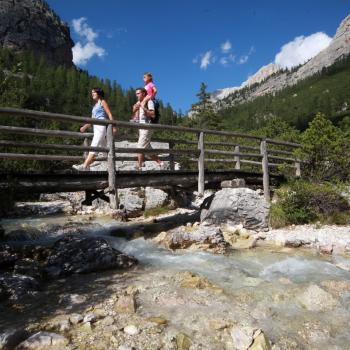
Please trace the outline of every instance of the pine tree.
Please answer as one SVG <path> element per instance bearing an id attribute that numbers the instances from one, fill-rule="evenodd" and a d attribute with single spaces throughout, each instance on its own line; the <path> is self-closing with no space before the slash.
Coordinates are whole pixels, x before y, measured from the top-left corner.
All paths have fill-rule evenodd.
<path id="1" fill-rule="evenodd" d="M 191 106 L 192 113 L 190 118 L 194 121 L 194 123 L 197 127 L 209 129 L 219 129 L 221 124 L 218 116 L 214 109 L 213 104 L 210 99 L 210 94 L 206 91 L 207 85 L 202 82 L 200 86 L 200 91 L 195 95 L 198 97 L 199 101 Z"/>

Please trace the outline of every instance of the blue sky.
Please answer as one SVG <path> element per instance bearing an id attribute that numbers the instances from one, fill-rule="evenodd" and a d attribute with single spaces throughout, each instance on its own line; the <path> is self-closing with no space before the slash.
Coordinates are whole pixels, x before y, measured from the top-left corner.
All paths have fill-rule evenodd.
<path id="1" fill-rule="evenodd" d="M 296 0 L 292 1 L 258 0 L 243 1 L 225 0 L 178 0 L 174 1 L 156 0 L 148 2 L 136 0 L 131 1 L 109 0 L 100 1 L 84 0 L 46 0 L 49 4 L 62 19 L 70 25 L 72 38 L 76 44 L 75 57 L 77 64 L 91 74 L 117 81 L 124 88 L 142 86 L 142 76 L 144 71 L 151 71 L 159 91 L 158 97 L 177 110 L 187 111 L 194 102 L 201 82 L 206 82 L 209 91 L 232 86 L 238 86 L 262 66 L 274 61 L 283 46 L 282 61 L 296 63 L 301 59 L 297 53 L 309 54 L 305 59 L 327 45 L 340 23 L 350 12 L 350 0 Z"/>

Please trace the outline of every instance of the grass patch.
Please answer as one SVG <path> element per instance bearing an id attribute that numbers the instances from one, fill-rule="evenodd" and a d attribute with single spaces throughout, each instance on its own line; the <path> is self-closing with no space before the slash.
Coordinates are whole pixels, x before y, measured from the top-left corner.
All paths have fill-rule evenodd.
<path id="1" fill-rule="evenodd" d="M 153 216 L 157 216 L 163 214 L 165 214 L 172 210 L 168 207 L 158 207 L 156 208 L 146 209 L 144 212 L 144 217 L 147 218 Z"/>

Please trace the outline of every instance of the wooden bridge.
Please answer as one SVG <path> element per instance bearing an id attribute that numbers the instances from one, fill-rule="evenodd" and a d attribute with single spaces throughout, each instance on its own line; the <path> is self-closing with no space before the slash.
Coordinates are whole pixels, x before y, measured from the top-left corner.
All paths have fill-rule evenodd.
<path id="1" fill-rule="evenodd" d="M 293 151 L 299 144 L 277 140 L 241 133 L 155 124 L 141 124 L 119 121 L 101 120 L 75 116 L 10 108 L 0 108 L 0 160 L 8 162 L 12 160 L 19 161 L 33 161 L 60 162 L 67 170 L 62 169 L 51 171 L 10 170 L 0 169 L 0 191 L 12 188 L 19 192 L 44 193 L 86 191 L 88 200 L 97 196 L 109 201 L 112 208 L 118 208 L 118 188 L 149 186 L 162 188 L 166 187 L 197 188 L 199 193 L 203 194 L 205 188 L 216 187 L 221 181 L 243 178 L 249 183 L 261 183 L 264 190 L 265 199 L 270 200 L 270 181 L 281 180 L 283 176 L 279 172 L 280 167 L 289 168 L 295 176 L 300 176 L 300 161 L 295 158 Z M 116 148 L 115 138 L 122 133 L 129 139 L 136 129 L 151 129 L 164 135 L 162 139 L 154 137 L 154 140 L 167 143 L 169 148 L 158 149 Z M 37 127 L 37 120 L 53 122 L 58 125 L 79 124 L 87 123 L 107 126 L 107 147 L 90 147 L 88 140 L 92 138 L 93 134 L 65 130 L 61 128 L 55 130 Z M 140 153 L 148 154 L 166 154 L 160 158 L 169 162 L 169 170 L 135 171 L 123 171 L 116 168 L 116 162 L 136 160 L 135 155 Z M 107 171 L 78 172 L 70 169 L 71 162 L 80 163 L 88 151 L 100 152 L 105 155 L 96 159 L 107 162 Z M 10 116 L 12 121 L 21 120 L 25 125 L 3 125 L 3 119 L 9 120 Z M 113 126 L 118 128 L 117 136 L 114 136 L 112 130 Z M 29 149 L 30 153 L 20 153 L 21 149 Z M 35 127 L 28 127 L 28 120 L 31 120 Z M 180 170 L 176 170 L 175 163 L 180 163 Z M 50 138 L 50 142 L 41 141 L 45 137 Z M 52 144 L 52 138 L 61 140 Z M 78 151 L 79 155 L 66 154 Z"/>

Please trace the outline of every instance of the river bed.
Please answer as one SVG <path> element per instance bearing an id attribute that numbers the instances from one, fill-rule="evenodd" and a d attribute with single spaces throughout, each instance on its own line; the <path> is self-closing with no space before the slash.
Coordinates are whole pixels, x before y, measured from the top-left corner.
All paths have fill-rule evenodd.
<path id="1" fill-rule="evenodd" d="M 67 335 L 72 349 L 117 349 L 122 346 L 138 349 L 179 349 L 178 334 L 184 334 L 190 345 L 187 349 L 235 349 L 232 333 L 232 327 L 248 325 L 262 330 L 270 340 L 273 349 L 350 349 L 350 273 L 334 265 L 332 256 L 322 255 L 312 249 L 268 247 L 237 251 L 224 255 L 218 255 L 196 250 L 169 251 L 142 237 L 130 240 L 109 235 L 112 226 L 108 219 L 86 220 L 86 225 L 99 224 L 99 229 L 92 227 L 88 234 L 102 235 L 116 248 L 139 259 L 139 266 L 127 271 L 109 271 L 68 277 L 48 283 L 35 299 L 31 298 L 14 307 L 0 306 L 1 317 L 0 326 L 2 330 L 14 327 L 28 327 L 34 330 L 47 329 L 47 321 L 55 316 L 74 313 L 85 314 L 97 309 L 105 310 L 104 319 L 110 315 L 114 321 L 107 327 L 96 322 L 86 336 L 82 336 L 86 330 L 72 327 L 61 332 Z M 128 315 L 110 312 L 108 305 L 113 305 L 113 296 L 120 295 L 134 291 L 137 308 L 135 312 Z M 7 229 L 13 229 L 19 225 L 44 225 L 38 218 L 30 221 L 9 221 L 1 223 Z M 126 334 L 123 330 L 127 325 L 134 325 L 139 333 L 132 335 Z M 62 218 L 56 217 L 44 221 L 45 225 L 62 224 Z M 165 321 L 151 327 L 148 321 L 152 316 Z M 350 258 L 340 257 L 350 263 Z M 199 278 L 193 285 L 194 278 Z M 42 243 L 46 238 L 40 237 Z"/>

